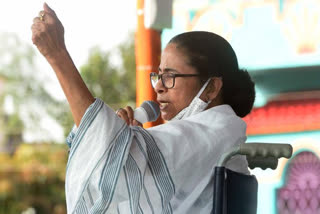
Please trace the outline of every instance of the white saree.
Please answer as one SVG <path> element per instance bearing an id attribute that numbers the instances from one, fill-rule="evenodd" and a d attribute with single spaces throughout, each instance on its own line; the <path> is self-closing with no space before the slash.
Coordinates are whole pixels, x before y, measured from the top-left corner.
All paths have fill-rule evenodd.
<path id="1" fill-rule="evenodd" d="M 218 106 L 179 121 L 175 121 L 147 129 L 137 127 L 127 126 L 124 121 L 117 116 L 112 109 L 103 103 L 99 98 L 89 107 L 82 119 L 78 128 L 73 128 L 67 140 L 70 150 L 66 175 L 66 197 L 68 213 L 101 213 L 140 214 L 175 213 L 179 214 L 194 213 L 210 213 L 212 208 L 213 182 L 212 178 L 214 166 L 216 165 L 221 154 L 231 147 L 244 142 L 246 126 L 242 119 L 236 116 L 231 107 L 227 105 Z M 227 167 L 239 172 L 248 173 L 247 164 L 244 158 L 238 157 L 230 161 Z"/>

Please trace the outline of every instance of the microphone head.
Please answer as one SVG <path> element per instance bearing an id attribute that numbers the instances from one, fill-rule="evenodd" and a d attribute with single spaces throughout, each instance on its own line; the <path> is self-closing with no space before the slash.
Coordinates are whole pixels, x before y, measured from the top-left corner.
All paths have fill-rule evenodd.
<path id="1" fill-rule="evenodd" d="M 158 104 L 156 102 L 152 101 L 144 101 L 141 105 L 140 107 L 144 109 L 147 114 L 148 120 L 149 122 L 154 121 L 156 121 L 160 114 L 160 108 Z"/>

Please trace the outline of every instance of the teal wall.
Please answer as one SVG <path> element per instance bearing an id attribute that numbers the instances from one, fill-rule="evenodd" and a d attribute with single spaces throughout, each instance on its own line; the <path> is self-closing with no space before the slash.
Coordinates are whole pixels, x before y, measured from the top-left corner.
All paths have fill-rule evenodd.
<path id="1" fill-rule="evenodd" d="M 320 65 L 320 32 L 319 28 L 320 18 L 319 14 L 320 8 L 320 1 L 308 1 L 304 0 L 290 1 L 270 0 L 272 1 L 256 0 L 225 0 L 205 1 L 183 0 L 174 0 L 172 29 L 163 29 L 162 36 L 163 48 L 174 35 L 187 31 L 200 30 L 210 31 L 219 34 L 228 40 L 234 48 L 238 58 L 240 67 L 250 70 L 259 70 L 269 68 L 284 68 L 302 66 Z"/>

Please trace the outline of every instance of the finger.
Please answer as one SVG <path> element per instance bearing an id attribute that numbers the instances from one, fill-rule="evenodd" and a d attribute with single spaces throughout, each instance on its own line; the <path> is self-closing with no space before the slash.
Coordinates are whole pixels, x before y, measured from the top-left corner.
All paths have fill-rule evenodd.
<path id="1" fill-rule="evenodd" d="M 138 126 L 143 127 L 143 124 L 138 121 L 134 119 L 133 122 L 133 126 Z"/>
<path id="2" fill-rule="evenodd" d="M 127 113 L 130 123 L 130 125 L 133 125 L 134 116 L 134 112 L 132 108 L 130 106 L 126 106 L 128 107 L 125 107 L 125 109 Z"/>
<path id="3" fill-rule="evenodd" d="M 122 110 L 124 109 L 120 108 L 118 109 L 117 109 L 115 113 L 117 114 Z"/>
<path id="4" fill-rule="evenodd" d="M 45 11 L 40 11 L 38 17 L 35 17 L 34 20 L 39 20 L 41 22 L 48 23 L 46 24 L 51 24 L 57 22 L 56 19 L 57 21 L 57 17 L 53 14 L 49 13 Z"/>
<path id="5" fill-rule="evenodd" d="M 36 36 L 40 36 L 44 34 L 47 28 L 47 26 L 41 23 L 35 23 L 31 26 L 32 34 Z"/>
<path id="6" fill-rule="evenodd" d="M 36 26 L 33 26 L 32 29 L 32 41 L 34 45 L 36 45 L 39 50 L 41 49 L 42 51 L 42 45 L 45 40 L 43 37 L 43 31 L 38 29 L 40 28 Z M 41 50 L 40 52 L 42 53 Z"/>
<path id="7" fill-rule="evenodd" d="M 37 45 L 39 43 L 40 39 L 40 37 L 39 37 L 33 33 L 32 37 L 32 41 L 34 45 Z"/>
<path id="8" fill-rule="evenodd" d="M 35 22 L 37 23 L 34 23 L 31 27 L 32 34 L 32 38 L 33 44 L 37 44 L 40 40 L 41 39 L 41 35 L 44 31 L 45 27 L 43 24 L 39 23 Z"/>
<path id="9" fill-rule="evenodd" d="M 38 15 L 39 17 L 45 15 L 45 11 L 44 10 L 40 10 L 42 11 L 39 11 Z"/>
<path id="10" fill-rule="evenodd" d="M 43 31 L 43 30 L 45 26 L 42 24 L 38 22 L 34 22 L 36 23 L 32 24 L 31 28 L 34 32 L 39 31 Z"/>
<path id="11" fill-rule="evenodd" d="M 54 10 L 53 10 L 49 7 L 47 3 L 44 3 L 43 8 L 45 9 L 43 10 L 54 15 L 56 15 Z"/>
<path id="12" fill-rule="evenodd" d="M 40 17 L 36 17 L 33 19 L 33 23 L 36 23 L 41 22 Z"/>
<path id="13" fill-rule="evenodd" d="M 119 117 L 124 120 L 127 124 L 128 125 L 130 125 L 130 122 L 128 117 L 127 112 L 125 109 L 121 108 L 117 110 L 116 113 L 118 116 Z"/>
<path id="14" fill-rule="evenodd" d="M 43 22 L 39 22 L 37 21 L 33 24 L 32 24 L 31 28 L 33 36 L 34 35 L 39 35 L 45 32 L 47 27 Z"/>

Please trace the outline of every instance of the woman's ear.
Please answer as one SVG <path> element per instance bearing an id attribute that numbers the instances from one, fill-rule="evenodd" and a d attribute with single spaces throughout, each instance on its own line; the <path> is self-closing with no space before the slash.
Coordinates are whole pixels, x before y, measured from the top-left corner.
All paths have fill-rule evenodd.
<path id="1" fill-rule="evenodd" d="M 220 93 L 221 89 L 223 85 L 223 82 L 221 77 L 212 77 L 211 80 L 208 85 L 206 89 L 204 94 L 205 94 L 204 100 L 208 102 L 211 101 L 212 101 L 217 98 Z"/>

